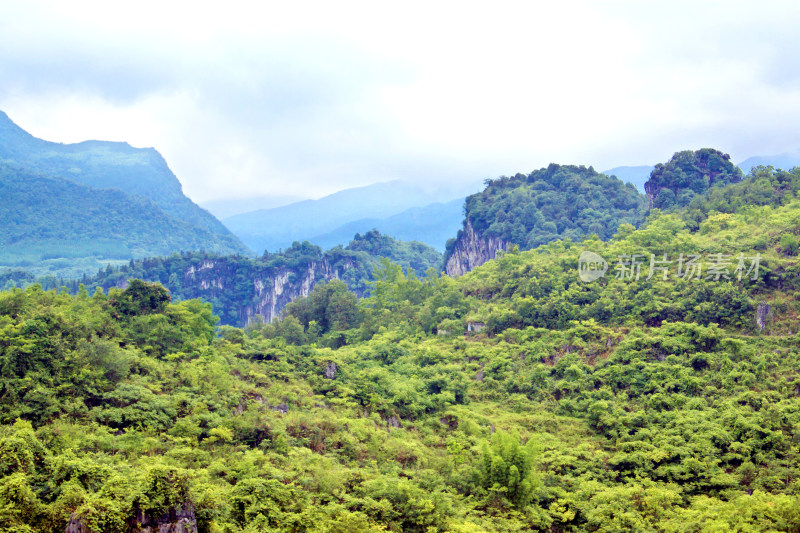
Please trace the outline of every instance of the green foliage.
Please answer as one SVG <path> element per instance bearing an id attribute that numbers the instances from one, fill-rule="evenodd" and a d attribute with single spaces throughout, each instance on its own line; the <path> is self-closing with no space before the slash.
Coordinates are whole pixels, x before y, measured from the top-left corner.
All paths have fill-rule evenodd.
<path id="1" fill-rule="evenodd" d="M 321 284 L 288 307 L 282 320 L 241 329 L 217 326 L 210 302 L 170 300 L 164 288 L 139 281 L 108 292 L 46 290 L 40 285 L 0 292 L 0 530 L 62 532 L 70 520 L 94 531 L 128 531 L 133 527 L 169 528 L 179 514 L 194 517 L 201 532 L 309 532 L 710 531 L 795 531 L 800 525 L 800 382 L 798 258 L 786 248 L 800 228 L 800 200 L 787 192 L 752 205 L 669 212 L 654 210 L 640 228 L 622 225 L 611 240 L 556 241 L 529 251 L 512 251 L 455 280 L 432 272 L 423 277 L 386 259 L 374 269 L 368 297 L 357 300 L 339 280 Z M 646 252 L 674 257 L 681 253 L 761 254 L 762 270 L 747 279 L 680 279 L 675 276 L 616 277 L 614 265 L 622 254 Z M 588 249 L 610 260 L 608 275 L 589 284 L 578 280 L 577 257 Z M 320 251 L 300 244 L 276 260 L 301 266 Z M 751 176 L 747 181 L 706 192 L 708 205 L 763 178 Z M 761 303 L 771 306 L 761 329 L 754 320 Z M 160 276 L 177 274 L 152 261 Z"/>
<path id="2" fill-rule="evenodd" d="M 306 242 L 296 242 L 289 248 L 276 254 L 266 254 L 259 258 L 236 255 L 223 256 L 201 252 L 184 252 L 166 256 L 127 261 L 117 266 L 100 269 L 95 276 L 69 280 L 60 280 L 51 276 L 38 278 L 20 271 L 0 272 L 0 287 L 26 286 L 36 282 L 46 289 L 67 286 L 72 293 L 78 293 L 82 284 L 91 293 L 99 287 L 106 291 L 127 285 L 130 279 L 139 279 L 160 284 L 168 289 L 173 300 L 185 300 L 201 298 L 213 304 L 222 324 L 244 326 L 253 319 L 252 312 L 272 289 L 279 278 L 287 277 L 281 284 L 288 285 L 281 293 L 304 292 L 303 283 L 313 284 L 330 276 L 343 280 L 349 289 L 359 296 L 366 295 L 373 270 L 379 265 L 382 257 L 401 264 L 406 271 L 410 269 L 425 272 L 441 265 L 441 255 L 434 249 L 420 243 L 404 243 L 372 231 L 363 236 L 357 235 L 348 247 L 337 247 L 323 253 L 318 247 Z M 292 297 L 278 295 L 275 310 L 279 312 Z"/>
<path id="3" fill-rule="evenodd" d="M 530 503 L 539 484 L 538 477 L 534 469 L 534 462 L 538 451 L 535 442 L 530 439 L 526 445 L 521 445 L 519 435 L 502 432 L 497 432 L 492 437 L 490 442 L 484 442 L 481 449 L 482 457 L 480 474 L 483 487 L 495 496 L 507 499 L 518 507 L 522 508 Z"/>
<path id="4" fill-rule="evenodd" d="M 116 312 L 122 315 L 132 316 L 163 312 L 171 299 L 168 291 L 162 286 L 155 284 L 149 284 L 137 279 L 132 279 L 125 290 L 110 295 L 109 302 Z"/>
<path id="5" fill-rule="evenodd" d="M 179 182 L 159 153 L 152 149 L 136 149 L 125 143 L 93 141 L 66 145 L 37 139 L 20 128 L 0 111 L 0 196 L 4 200 L 0 208 L 0 219 L 14 222 L 0 227 L 0 266 L 18 266 L 42 275 L 74 276 L 94 270 L 110 261 L 164 254 L 182 250 L 204 250 L 217 253 L 248 253 L 247 248 L 215 218 L 184 195 Z"/>
<path id="6" fill-rule="evenodd" d="M 314 322 L 319 329 L 317 334 L 350 329 L 358 326 L 360 321 L 360 311 L 355 294 L 349 291 L 345 283 L 339 280 L 333 280 L 329 282 L 317 284 L 307 297 L 298 299 L 288 304 L 284 311 L 284 316 L 294 316 L 306 329 Z"/>
<path id="7" fill-rule="evenodd" d="M 714 187 L 740 182 L 742 178 L 742 171 L 730 161 L 730 156 L 714 149 L 705 148 L 697 151 L 688 150 L 675 153 L 668 163 L 658 163 L 651 173 L 649 179 L 645 184 L 645 190 L 651 201 L 651 207 L 664 210 L 679 208 L 690 204 L 693 199 Z"/>
<path id="8" fill-rule="evenodd" d="M 53 273 L 62 277 L 75 277 L 111 262 L 119 263 L 134 258 L 172 253 L 181 250 L 203 250 L 220 253 L 242 252 L 246 250 L 237 239 L 223 228 L 218 231 L 175 218 L 147 199 L 129 195 L 117 189 L 92 189 L 67 180 L 0 164 L 0 195 L 4 200 L 0 206 L 0 219 L 15 222 L 0 227 L 0 266 L 22 268 L 40 275 Z"/>
<path id="9" fill-rule="evenodd" d="M 418 272 L 425 272 L 430 268 L 436 268 L 442 263 L 442 255 L 431 247 L 416 241 L 404 242 L 385 235 L 380 234 L 377 230 L 373 229 L 362 235 L 357 233 L 346 249 L 353 251 L 363 251 L 376 258 L 386 258 L 393 262 L 414 270 Z"/>
<path id="10" fill-rule="evenodd" d="M 527 175 L 519 174 L 487 181 L 486 190 L 466 198 L 466 219 L 479 233 L 499 237 L 508 242 L 517 244 L 522 249 L 531 249 L 560 238 L 578 240 L 593 234 L 608 240 L 621 223 L 641 224 L 646 210 L 646 199 L 633 188 L 620 180 L 597 173 L 593 168 L 552 164 Z M 454 243 L 448 243 L 448 256 Z"/>

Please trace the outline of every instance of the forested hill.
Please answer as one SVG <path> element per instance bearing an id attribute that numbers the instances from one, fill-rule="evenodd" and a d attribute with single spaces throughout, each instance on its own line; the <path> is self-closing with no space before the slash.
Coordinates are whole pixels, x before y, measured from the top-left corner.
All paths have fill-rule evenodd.
<path id="1" fill-rule="evenodd" d="M 338 246 L 324 252 L 318 247 L 307 242 L 295 244 L 277 254 L 266 254 L 259 258 L 237 255 L 224 256 L 199 252 L 185 253 L 132 261 L 128 264 L 102 270 L 96 276 L 61 282 L 75 294 L 82 282 L 91 293 L 97 288 L 126 287 L 129 279 L 134 278 L 160 283 L 169 290 L 174 300 L 201 298 L 213 304 L 214 313 L 221 318 L 221 324 L 242 326 L 254 320 L 271 322 L 289 302 L 308 293 L 316 284 L 336 279 L 344 281 L 349 289 L 359 296 L 365 295 L 374 270 L 383 257 L 423 276 L 430 269 L 440 270 L 442 255 L 434 249 L 421 243 L 398 241 L 373 230 L 362 235 L 358 233 L 347 247 Z"/>
<path id="2" fill-rule="evenodd" d="M 39 273 L 56 272 L 64 276 L 79 275 L 81 271 L 94 270 L 104 261 L 122 261 L 130 258 L 169 253 L 178 250 L 205 250 L 218 253 L 228 253 L 241 248 L 234 237 L 217 234 L 170 215 L 148 199 L 113 189 L 96 189 L 59 178 L 41 175 L 0 163 L 0 221 L 0 266 L 27 268 Z"/>
<path id="3" fill-rule="evenodd" d="M 135 532 L 183 528 L 203 532 L 397 532 L 430 533 L 621 531 L 800 531 L 800 341 L 800 262 L 800 173 L 759 169 L 740 183 L 710 189 L 671 214 L 655 209 L 638 229 L 624 223 L 610 239 L 559 240 L 528 251 L 512 250 L 461 277 L 410 277 L 391 264 L 379 268 L 369 298 L 359 301 L 335 282 L 320 285 L 287 308 L 285 319 L 244 329 L 222 327 L 216 336 L 211 306 L 195 300 L 173 303 L 164 289 L 135 281 L 125 290 L 70 295 L 33 286 L 0 294 L 0 530 L 23 532 Z"/>
<path id="4" fill-rule="evenodd" d="M 448 275 L 459 275 L 494 257 L 497 251 L 515 243 L 522 249 L 531 249 L 559 238 L 579 240 L 586 235 L 595 234 L 607 240 L 621 223 L 637 225 L 643 220 L 647 207 L 647 202 L 644 196 L 637 192 L 634 186 L 597 172 L 591 167 L 552 164 L 527 175 L 519 174 L 487 181 L 485 190 L 466 199 L 464 227 L 455 239 L 448 242 L 445 258 Z"/>
<path id="5" fill-rule="evenodd" d="M 695 196 L 700 195 L 712 188 L 741 181 L 744 173 L 730 161 L 730 156 L 714 149 L 706 148 L 695 151 L 688 150 L 675 153 L 667 163 L 656 165 L 644 187 L 651 207 L 668 210 L 688 205 Z"/>
<path id="6" fill-rule="evenodd" d="M 485 190 L 466 199 L 463 227 L 455 238 L 448 242 L 445 254 L 445 271 L 450 275 L 460 275 L 493 258 L 500 251 L 515 245 L 524 251 L 558 239 L 579 240 L 588 235 L 595 235 L 607 241 L 621 224 L 639 225 L 644 219 L 649 208 L 672 210 L 686 206 L 696 197 L 713 188 L 742 181 L 742 171 L 730 162 L 730 156 L 714 149 L 705 148 L 696 151 L 688 150 L 675 153 L 667 163 L 655 165 L 644 185 L 646 197 L 638 192 L 632 184 L 626 184 L 615 177 L 597 173 L 592 167 L 553 164 L 528 175 L 519 174 L 487 181 Z"/>
<path id="7" fill-rule="evenodd" d="M 23 244 L 17 244 L 15 256 L 26 256 L 41 269 L 41 250 L 53 250 L 52 258 L 62 258 L 64 266 L 81 266 L 80 258 L 125 259 L 182 250 L 201 249 L 223 253 L 249 253 L 248 249 L 212 215 L 199 207 L 183 194 L 180 183 L 159 153 L 152 148 L 138 149 L 124 143 L 90 141 L 74 144 L 62 144 L 45 141 L 32 136 L 11 121 L 6 114 L 0 111 L 0 160 L 5 188 L 14 188 L 14 194 L 25 196 L 22 204 L 6 202 L 3 222 L 16 227 L 12 231 L 25 233 L 27 227 L 20 221 L 35 222 Z M 118 217 L 116 210 L 127 213 L 130 223 L 121 222 L 118 229 L 92 247 L 85 242 L 89 226 L 95 225 L 98 232 L 107 228 L 108 219 Z M 41 229 L 50 224 L 63 241 L 60 246 L 52 246 L 53 236 Z M 152 231 L 160 235 L 152 239 L 141 227 L 148 218 L 152 220 Z M 78 220 L 77 206 L 71 206 L 79 196 L 84 199 L 78 203 L 84 211 L 83 220 Z M 141 215 L 130 214 L 132 204 L 141 206 Z M 0 266 L 10 264 L 0 249 Z M 193 237 L 187 235 L 187 227 L 197 234 Z M 68 228 L 75 228 L 78 232 L 72 237 Z M 54 270 L 66 273 L 56 265 L 50 265 Z M 78 242 L 73 248 L 68 244 L 73 240 Z"/>

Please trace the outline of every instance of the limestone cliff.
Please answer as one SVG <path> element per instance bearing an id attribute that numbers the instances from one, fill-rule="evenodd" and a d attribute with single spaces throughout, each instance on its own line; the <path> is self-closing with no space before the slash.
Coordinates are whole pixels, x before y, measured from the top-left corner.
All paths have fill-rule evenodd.
<path id="1" fill-rule="evenodd" d="M 250 288 L 241 300 L 241 304 L 237 311 L 239 324 L 249 324 L 258 317 L 268 323 L 274 320 L 288 303 L 299 297 L 307 296 L 318 282 L 340 279 L 345 271 L 356 266 L 355 262 L 341 261 L 334 267 L 326 256 L 318 260 L 309 261 L 304 267 L 291 269 L 284 267 L 265 269 L 259 272 L 250 272 Z M 198 266 L 192 265 L 185 271 L 182 286 L 186 288 L 192 287 L 195 296 L 212 302 L 227 291 L 241 290 L 241 286 L 233 287 L 237 282 L 236 272 L 231 272 L 230 263 L 222 259 L 207 259 Z"/>
<path id="2" fill-rule="evenodd" d="M 448 254 L 445 263 L 445 273 L 450 276 L 460 276 L 496 257 L 498 251 L 508 249 L 510 243 L 499 237 L 483 235 L 475 231 L 468 218 L 463 229 L 459 234 Z"/>
<path id="3" fill-rule="evenodd" d="M 418 272 L 441 267 L 443 257 L 437 251 L 421 243 L 402 243 L 373 230 L 362 236 L 357 234 L 348 247 L 336 247 L 324 252 L 309 242 L 295 243 L 288 249 L 256 258 L 242 255 L 219 255 L 202 252 L 186 252 L 134 261 L 116 268 L 109 267 L 99 272 L 96 277 L 82 281 L 90 294 L 98 288 L 106 291 L 113 287 L 125 288 L 130 278 L 163 284 L 169 291 L 174 302 L 200 298 L 213 305 L 213 313 L 220 318 L 220 324 L 241 327 L 256 320 L 272 321 L 278 316 L 285 305 L 297 298 L 309 294 L 317 283 L 338 279 L 344 282 L 353 293 L 362 298 L 368 290 L 374 269 L 380 267 L 382 257 Z M 70 289 L 78 293 L 79 286 L 77 280 Z"/>

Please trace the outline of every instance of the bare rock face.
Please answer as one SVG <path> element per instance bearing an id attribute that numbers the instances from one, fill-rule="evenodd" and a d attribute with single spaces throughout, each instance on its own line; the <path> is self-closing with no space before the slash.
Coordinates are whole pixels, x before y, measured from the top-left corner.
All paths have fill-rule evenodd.
<path id="1" fill-rule="evenodd" d="M 181 506 L 173 508 L 162 516 L 153 516 L 140 510 L 136 511 L 136 516 L 131 520 L 129 525 L 131 533 L 199 533 L 193 505 L 187 502 Z M 74 514 L 70 518 L 65 533 L 102 533 L 88 528 L 79 517 Z"/>
<path id="2" fill-rule="evenodd" d="M 757 326 L 759 327 L 759 331 L 763 331 L 768 321 L 771 316 L 771 306 L 765 303 L 761 303 L 757 306 L 755 318 Z"/>
<path id="3" fill-rule="evenodd" d="M 385 419 L 385 422 L 386 420 L 388 426 L 395 428 L 400 428 L 403 426 L 402 425 L 399 418 L 395 416 L 391 416 L 391 417 Z"/>
<path id="4" fill-rule="evenodd" d="M 92 533 L 90 529 L 74 514 L 71 516 L 65 531 L 65 533 Z"/>
<path id="5" fill-rule="evenodd" d="M 344 263 L 335 269 L 326 258 L 322 259 L 311 261 L 302 269 L 290 269 L 282 267 L 273 269 L 265 269 L 252 280 L 252 292 L 248 295 L 250 299 L 248 304 L 241 307 L 238 312 L 240 323 L 247 324 L 259 319 L 266 323 L 272 322 L 286 305 L 298 297 L 307 296 L 317 283 L 340 279 L 344 272 L 356 266 L 355 262 Z M 198 265 L 191 266 L 184 274 L 183 287 L 194 287 L 200 296 L 207 300 L 232 289 L 232 284 L 235 280 L 236 273 L 224 259 L 209 259 Z"/>
<path id="6" fill-rule="evenodd" d="M 509 249 L 510 243 L 498 237 L 486 237 L 475 231 L 468 218 L 465 227 L 459 236 L 445 264 L 445 273 L 453 277 L 462 275 L 496 257 L 498 251 Z"/>
<path id="7" fill-rule="evenodd" d="M 337 371 L 337 367 L 336 363 L 332 362 L 329 362 L 326 366 L 325 370 L 324 371 L 324 377 L 328 379 L 334 379 L 335 376 Z"/>

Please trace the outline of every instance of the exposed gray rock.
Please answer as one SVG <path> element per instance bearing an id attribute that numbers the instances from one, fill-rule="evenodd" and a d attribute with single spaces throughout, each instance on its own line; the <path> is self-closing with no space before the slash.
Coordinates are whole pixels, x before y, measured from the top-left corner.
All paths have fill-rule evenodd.
<path id="1" fill-rule="evenodd" d="M 472 334 L 476 334 L 481 332 L 486 326 L 486 324 L 482 322 L 475 322 L 469 321 L 471 322 L 467 322 L 467 332 Z"/>
<path id="2" fill-rule="evenodd" d="M 398 417 L 394 416 L 393 416 L 386 419 L 385 419 L 388 425 L 395 428 L 398 428 L 403 427 L 402 426 Z"/>
<path id="3" fill-rule="evenodd" d="M 141 511 L 136 515 L 136 523 L 141 525 L 140 529 L 131 529 L 137 533 L 197 533 L 198 531 L 193 505 L 190 503 L 186 503 L 182 506 L 171 509 L 164 515 L 159 517 L 155 517 Z"/>
<path id="4" fill-rule="evenodd" d="M 70 519 L 66 528 L 65 533 L 93 533 L 82 521 L 74 512 L 70 517 Z"/>
<path id="5" fill-rule="evenodd" d="M 281 403 L 276 406 L 269 405 L 269 408 L 273 410 L 278 411 L 284 414 L 288 413 L 289 409 L 288 405 L 285 403 Z"/>
<path id="6" fill-rule="evenodd" d="M 336 363 L 332 362 L 329 362 L 326 366 L 325 370 L 324 371 L 324 377 L 328 379 L 334 379 L 335 376 L 337 371 L 337 367 Z"/>
<path id="7" fill-rule="evenodd" d="M 756 310 L 755 320 L 758 327 L 759 327 L 759 331 L 763 331 L 768 321 L 772 317 L 771 306 L 765 303 L 759 303 Z"/>
<path id="8" fill-rule="evenodd" d="M 439 419 L 442 424 L 446 426 L 450 430 L 454 430 L 458 428 L 459 423 L 458 418 L 452 415 L 448 415 Z"/>
<path id="9" fill-rule="evenodd" d="M 140 509 L 136 512 L 136 516 L 129 521 L 129 530 L 133 533 L 199 533 L 193 505 L 187 501 L 182 506 L 173 508 L 161 516 L 152 516 Z M 90 530 L 78 515 L 73 512 L 64 533 L 101 533 L 103 532 Z"/>
<path id="10" fill-rule="evenodd" d="M 486 237 L 475 231 L 468 218 L 464 228 L 457 239 L 451 252 L 445 263 L 445 273 L 450 276 L 460 276 L 496 257 L 498 251 L 509 249 L 510 243 L 498 237 Z"/>
<path id="11" fill-rule="evenodd" d="M 341 278 L 345 271 L 357 266 L 355 260 L 342 262 L 335 269 L 326 257 L 320 260 L 310 261 L 305 270 L 297 271 L 286 268 L 266 269 L 252 280 L 252 302 L 239 308 L 239 318 L 242 324 L 250 324 L 257 320 L 269 323 L 276 319 L 284 307 L 296 298 L 308 295 L 317 283 Z M 231 289 L 230 285 L 237 278 L 228 263 L 219 259 L 208 259 L 200 263 L 189 267 L 184 273 L 183 286 L 198 288 L 203 298 L 208 300 Z"/>

